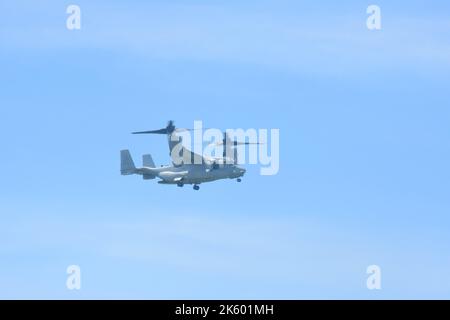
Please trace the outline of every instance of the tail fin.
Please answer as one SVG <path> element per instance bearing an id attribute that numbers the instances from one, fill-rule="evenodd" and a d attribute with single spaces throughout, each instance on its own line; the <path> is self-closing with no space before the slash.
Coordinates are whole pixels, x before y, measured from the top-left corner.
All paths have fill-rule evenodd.
<path id="1" fill-rule="evenodd" d="M 129 150 L 121 150 L 121 174 L 124 175 L 129 175 L 135 173 L 136 168 L 134 164 L 133 160 L 130 154 Z"/>
<path id="2" fill-rule="evenodd" d="M 143 166 L 145 167 L 154 168 L 156 167 L 153 160 L 151 155 L 149 154 L 145 154 L 147 155 L 143 155 Z"/>
<path id="3" fill-rule="evenodd" d="M 155 165 L 153 160 L 150 154 L 145 154 L 147 155 L 143 155 L 143 165 L 144 169 L 147 168 L 155 168 Z M 156 175 L 147 173 L 143 173 L 143 179 L 146 180 L 153 179 L 157 176 Z"/>

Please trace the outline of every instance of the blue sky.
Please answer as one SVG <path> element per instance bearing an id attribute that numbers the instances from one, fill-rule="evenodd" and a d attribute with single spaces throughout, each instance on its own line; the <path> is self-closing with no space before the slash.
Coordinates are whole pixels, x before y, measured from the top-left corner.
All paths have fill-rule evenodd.
<path id="1" fill-rule="evenodd" d="M 132 1 L 107 1 L 4 1 L 0 5 L 0 129 L 2 178 L 0 184 L 0 298 L 51 298 L 64 299 L 95 298 L 180 299 L 253 298 L 282 299 L 337 298 L 341 299 L 450 298 L 450 125 L 450 5 L 444 1 L 319 1 Z M 274 176 L 259 176 L 259 166 L 248 166 L 243 182 L 221 181 L 203 185 L 198 193 L 189 188 L 178 188 L 119 174 L 119 150 L 129 148 L 138 163 L 141 154 L 151 152 L 157 164 L 168 164 L 167 145 L 163 136 L 131 136 L 130 131 L 160 128 L 171 118 L 181 127 L 191 127 L 194 120 L 202 120 L 207 128 L 280 128 L 280 172 Z M 369 31 L 366 27 L 366 7 L 372 3 L 381 6 L 382 31 Z M 82 30 L 66 30 L 66 7 L 75 2 L 82 11 Z M 81 266 L 82 290 L 66 290 L 66 267 L 72 264 Z M 366 289 L 366 266 L 378 264 L 382 271 L 382 290 Z"/>

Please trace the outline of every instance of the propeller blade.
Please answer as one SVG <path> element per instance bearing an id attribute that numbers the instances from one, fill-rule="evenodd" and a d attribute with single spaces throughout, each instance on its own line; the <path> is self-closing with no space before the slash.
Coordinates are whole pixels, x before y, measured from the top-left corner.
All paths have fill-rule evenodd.
<path id="1" fill-rule="evenodd" d="M 236 142 L 235 140 L 234 145 L 243 145 L 258 144 L 262 144 L 264 143 L 256 142 Z"/>
<path id="2" fill-rule="evenodd" d="M 259 144 L 263 144 L 265 143 L 257 142 L 240 142 L 234 141 L 234 144 L 233 142 L 229 143 L 231 146 L 242 145 Z M 224 145 L 224 143 L 223 141 L 219 141 L 219 142 L 208 144 L 211 145 Z"/>
<path id="3" fill-rule="evenodd" d="M 132 134 L 170 134 L 176 130 L 177 130 L 175 127 L 174 122 L 173 120 L 169 120 L 167 126 L 164 128 L 156 130 L 142 131 L 136 132 L 132 132 Z"/>
<path id="4" fill-rule="evenodd" d="M 201 130 L 206 130 L 210 128 L 199 128 L 195 129 L 189 128 L 176 128 L 175 131 L 178 132 L 192 131 Z"/>
<path id="5" fill-rule="evenodd" d="M 169 131 L 165 128 L 162 129 L 156 130 L 145 131 L 133 132 L 131 133 L 133 134 L 167 134 L 168 132 Z"/>

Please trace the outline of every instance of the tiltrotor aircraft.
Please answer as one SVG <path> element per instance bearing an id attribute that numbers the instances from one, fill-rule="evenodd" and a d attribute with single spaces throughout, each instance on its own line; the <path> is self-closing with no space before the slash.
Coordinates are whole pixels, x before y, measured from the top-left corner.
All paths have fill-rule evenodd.
<path id="1" fill-rule="evenodd" d="M 184 131 L 188 131 L 193 129 L 186 129 L 176 128 L 172 119 L 164 129 L 135 132 L 132 134 L 163 134 L 167 135 L 169 147 L 169 152 L 172 159 L 172 165 L 156 167 L 150 154 L 143 155 L 143 167 L 136 167 L 130 154 L 129 150 L 121 150 L 121 175 L 128 175 L 137 174 L 143 176 L 143 179 L 155 179 L 156 177 L 162 179 L 157 183 L 164 184 L 175 184 L 181 188 L 186 184 L 192 184 L 194 190 L 199 190 L 199 184 L 213 181 L 221 179 L 236 179 L 239 183 L 246 170 L 237 165 L 237 145 L 258 144 L 258 143 L 231 141 L 228 134 L 224 133 L 224 139 L 217 145 L 223 145 L 223 153 L 222 157 L 218 157 L 208 158 L 197 154 L 187 149 L 181 145 L 181 137 L 177 135 L 177 132 Z M 178 152 L 174 156 L 174 148 L 179 148 Z"/>

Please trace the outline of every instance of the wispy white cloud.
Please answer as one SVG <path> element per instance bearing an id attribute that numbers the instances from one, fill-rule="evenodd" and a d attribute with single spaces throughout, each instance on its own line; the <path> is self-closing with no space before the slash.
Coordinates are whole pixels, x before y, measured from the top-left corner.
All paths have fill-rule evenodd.
<path id="1" fill-rule="evenodd" d="M 289 215 L 249 217 L 214 213 L 206 214 L 185 212 L 181 214 L 164 217 L 156 213 L 144 219 L 101 221 L 89 219 L 85 213 L 82 220 L 67 219 L 65 222 L 46 215 L 37 220 L 33 219 L 8 221 L 8 227 L 2 228 L 0 253 L 5 256 L 9 255 L 31 257 L 44 253 L 48 254 L 94 257 L 132 262 L 140 265 L 161 266 L 216 275 L 231 275 L 241 277 L 259 277 L 264 276 L 287 280 L 297 278 L 300 270 L 307 274 L 317 270 L 317 262 L 329 259 L 339 259 L 337 250 L 332 252 L 320 250 L 323 241 L 338 249 L 340 244 L 329 240 L 341 232 L 330 225 L 321 225 L 307 218 L 297 217 Z"/>
<path id="2" fill-rule="evenodd" d="M 450 45 L 444 39 L 449 35 L 449 23 L 441 20 L 425 20 L 415 17 L 399 17 L 384 24 L 381 31 L 370 31 L 365 28 L 365 16 L 333 16 L 311 17 L 299 16 L 297 20 L 290 15 L 272 14 L 268 12 L 236 11 L 231 7 L 204 5 L 165 5 L 157 4 L 131 8 L 122 6 L 105 8 L 87 4 L 83 9 L 83 25 L 81 31 L 67 31 L 63 23 L 43 23 L 37 20 L 37 25 L 29 24 L 25 27 L 7 25 L 2 28 L 3 42 L 7 49 L 46 50 L 98 49 L 131 54 L 146 58 L 206 61 L 249 64 L 297 72 L 339 73 L 353 71 L 376 70 L 380 68 L 415 67 L 424 64 L 428 67 L 450 67 Z"/>
<path id="3" fill-rule="evenodd" d="M 401 262 L 410 261 L 409 274 L 415 273 L 417 282 L 416 293 L 425 288 L 432 293 L 437 292 L 425 267 L 414 264 L 417 259 L 429 259 L 434 262 L 444 260 L 443 269 L 449 264 L 443 259 L 438 259 L 435 252 L 430 252 L 426 240 L 420 248 L 413 244 L 424 241 L 396 234 L 399 228 L 383 229 L 383 239 L 378 239 L 379 230 L 363 228 L 358 232 L 358 224 L 341 221 L 283 214 L 264 216 L 229 215 L 217 212 L 203 213 L 185 212 L 168 216 L 155 212 L 146 217 L 134 211 L 131 217 L 126 211 L 121 215 L 112 214 L 112 219 L 99 219 L 94 212 L 84 212 L 80 218 L 67 212 L 59 216 L 53 211 L 31 217 L 22 213 L 22 218 L 11 218 L 0 226 L 0 254 L 9 263 L 0 267 L 0 280 L 7 286 L 15 287 L 15 296 L 36 297 L 41 287 L 48 297 L 56 297 L 61 294 L 57 289 L 64 281 L 64 263 L 81 263 L 84 274 L 88 275 L 85 281 L 88 288 L 83 294 L 103 297 L 107 294 L 117 297 L 123 294 L 124 282 L 109 291 L 93 278 L 112 278 L 133 280 L 134 297 L 162 296 L 180 298 L 180 291 L 173 288 L 161 294 L 162 288 L 180 280 L 186 288 L 181 292 L 199 297 L 211 297 L 217 284 L 204 282 L 208 279 L 216 279 L 227 291 L 218 296 L 222 298 L 237 290 L 235 297 L 248 297 L 244 293 L 246 289 L 253 298 L 320 297 L 328 296 L 343 297 L 355 297 L 365 282 L 365 266 L 376 261 L 398 278 L 391 278 L 399 288 L 396 294 L 406 296 L 401 285 L 411 280 L 403 275 L 404 267 L 395 267 Z M 21 273 L 31 266 L 45 275 L 45 281 L 40 277 L 23 282 Z M 187 275 L 202 278 L 201 289 L 190 288 L 191 281 L 183 277 Z M 239 289 L 224 284 L 228 279 L 240 280 Z M 0 295 L 9 295 L 4 286 L 0 291 Z M 27 287 L 37 291 L 31 296 Z M 386 247 L 386 243 L 392 243 L 396 246 Z M 150 279 L 154 287 L 147 287 Z M 156 285 L 160 280 L 165 286 Z"/>

